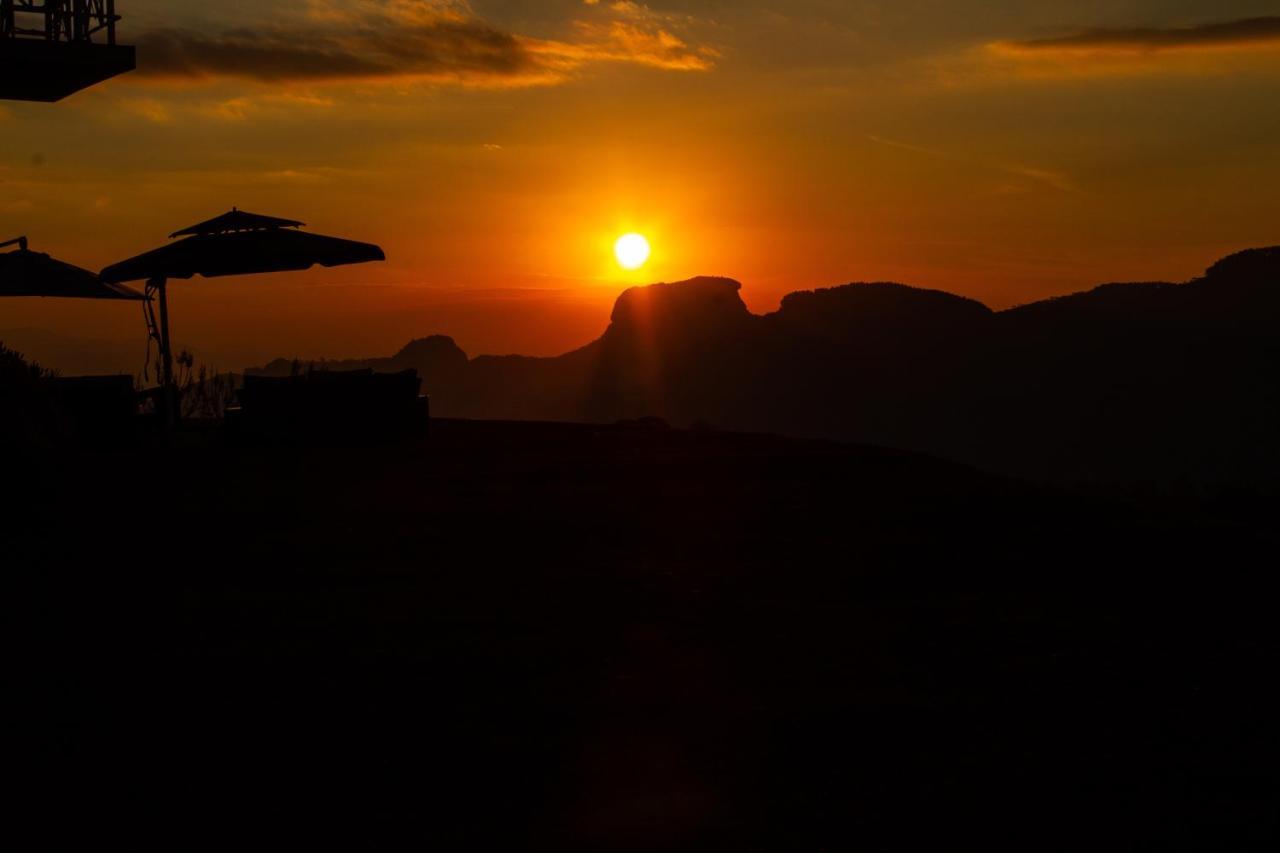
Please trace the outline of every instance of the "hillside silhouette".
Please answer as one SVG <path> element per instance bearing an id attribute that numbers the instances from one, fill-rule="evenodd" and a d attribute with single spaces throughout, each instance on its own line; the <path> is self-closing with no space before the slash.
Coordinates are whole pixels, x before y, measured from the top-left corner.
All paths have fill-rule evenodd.
<path id="1" fill-rule="evenodd" d="M 657 416 L 671 423 L 845 440 L 928 452 L 1006 474 L 1048 481 L 1217 485 L 1270 482 L 1280 476 L 1280 457 L 1273 438 L 1280 423 L 1280 381 L 1275 370 L 1280 324 L 1280 247 L 1246 251 L 1221 260 L 1191 283 L 1119 283 L 997 312 L 971 299 L 890 283 L 860 283 L 788 295 L 775 313 L 753 316 L 742 302 L 736 280 L 707 278 L 630 289 L 620 296 L 605 334 L 582 349 L 552 358 L 482 356 L 469 359 L 450 338 L 439 336 L 415 341 L 391 358 L 325 363 L 332 368 L 419 369 L 437 413 L 451 417 L 607 422 Z M 293 364 L 282 359 L 254 372 L 286 374 Z"/>
<path id="2" fill-rule="evenodd" d="M 1054 852 L 1087 848 L 1102 836 L 1161 850 L 1264 850 L 1273 824 L 1276 702 L 1266 676 L 1275 660 L 1274 579 L 1254 555 L 1275 551 L 1274 503 L 1143 506 L 1032 487 L 913 453 L 772 436 L 586 425 L 437 420 L 428 440 L 366 447 L 295 442 L 245 447 L 186 434 L 180 446 L 21 454 L 5 463 L 24 491 L 8 490 L 5 593 L 15 603 L 22 741 L 36 750 L 21 793 L 35 792 L 39 829 L 70 847 L 117 829 L 141 841 L 275 839 L 356 846 L 408 838 L 462 850 L 927 850 L 996 833 Z M 149 507 L 145 538 L 118 508 Z M 168 559 L 109 562 L 141 546 Z"/>

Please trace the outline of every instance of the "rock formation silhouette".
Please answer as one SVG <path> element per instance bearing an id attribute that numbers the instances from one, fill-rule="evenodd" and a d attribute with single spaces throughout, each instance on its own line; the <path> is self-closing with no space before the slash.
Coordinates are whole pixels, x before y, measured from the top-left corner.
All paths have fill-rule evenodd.
<path id="1" fill-rule="evenodd" d="M 326 365 L 420 370 L 436 413 L 444 416 L 601 422 L 658 417 L 680 427 L 694 424 L 852 441 L 924 451 L 1002 473 L 1057 482 L 1118 482 L 1168 485 L 1256 483 L 1280 478 L 1280 458 L 1273 438 L 1280 423 L 1280 342 L 1280 247 L 1247 251 L 1225 258 L 1190 283 L 1121 283 L 997 312 L 962 296 L 887 283 L 860 283 L 788 295 L 774 314 L 753 316 L 742 302 L 736 280 L 707 278 L 630 289 L 620 296 L 603 337 L 579 350 L 554 358 L 480 356 L 469 360 L 449 337 L 416 340 L 392 358 Z M 280 360 L 260 370 L 269 374 L 287 372 L 290 362 Z"/>

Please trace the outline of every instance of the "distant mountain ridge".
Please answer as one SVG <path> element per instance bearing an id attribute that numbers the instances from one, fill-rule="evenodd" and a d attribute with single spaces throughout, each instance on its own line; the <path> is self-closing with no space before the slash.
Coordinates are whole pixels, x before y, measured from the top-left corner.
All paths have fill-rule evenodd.
<path id="1" fill-rule="evenodd" d="M 123 342 L 108 340 L 80 338 L 59 332 L 36 328 L 0 328 L 0 341 L 39 362 L 55 366 L 63 375 L 85 375 L 109 373 L 131 374 L 140 371 L 144 349 L 135 341 Z"/>
<path id="2" fill-rule="evenodd" d="M 579 350 L 552 358 L 468 356 L 447 336 L 415 340 L 391 358 L 323 363 L 330 369 L 420 370 L 437 414 L 460 417 L 608 422 L 656 415 L 678 425 L 698 424 L 846 440 L 921 450 L 1006 473 L 1043 480 L 1171 484 L 1276 482 L 1280 477 L 1276 440 L 1280 413 L 1280 246 L 1232 254 L 1191 282 L 1115 284 L 997 312 L 970 298 L 889 283 L 860 283 L 790 294 L 771 315 L 751 315 L 731 278 L 701 278 L 629 289 L 620 296 L 603 336 Z M 287 374 L 293 363 L 280 359 L 252 373 Z"/>

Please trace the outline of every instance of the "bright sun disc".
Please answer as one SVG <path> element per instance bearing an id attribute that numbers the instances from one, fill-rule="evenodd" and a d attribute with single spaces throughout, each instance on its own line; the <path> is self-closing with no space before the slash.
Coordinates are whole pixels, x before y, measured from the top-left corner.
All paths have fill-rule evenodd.
<path id="1" fill-rule="evenodd" d="M 636 270 L 642 267 L 650 257 L 651 248 L 646 238 L 640 234 L 632 233 L 620 237 L 615 244 L 615 255 L 620 266 L 628 270 Z"/>

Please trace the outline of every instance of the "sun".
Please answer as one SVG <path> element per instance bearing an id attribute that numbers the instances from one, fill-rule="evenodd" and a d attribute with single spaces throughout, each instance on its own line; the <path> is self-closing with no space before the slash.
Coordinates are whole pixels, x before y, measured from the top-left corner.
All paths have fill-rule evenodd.
<path id="1" fill-rule="evenodd" d="M 637 233 L 629 233 L 618 238 L 614 246 L 615 255 L 620 266 L 627 270 L 637 270 L 644 266 L 651 254 L 651 248 L 649 242 L 644 236 Z"/>

